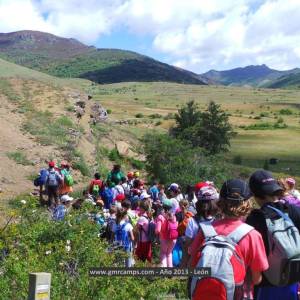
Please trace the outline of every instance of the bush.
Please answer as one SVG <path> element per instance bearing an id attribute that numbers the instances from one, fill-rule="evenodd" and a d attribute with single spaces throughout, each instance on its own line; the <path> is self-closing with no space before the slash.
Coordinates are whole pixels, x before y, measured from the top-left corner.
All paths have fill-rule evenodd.
<path id="1" fill-rule="evenodd" d="M 137 118 L 143 118 L 145 116 L 141 113 L 138 113 L 134 116 Z"/>
<path id="2" fill-rule="evenodd" d="M 117 162 L 119 161 L 123 158 L 118 151 L 117 148 L 112 149 L 109 153 L 108 158 L 112 161 Z"/>
<path id="3" fill-rule="evenodd" d="M 145 165 L 145 163 L 144 162 L 133 158 L 129 158 L 129 161 L 134 169 L 136 169 L 140 170 L 144 169 Z"/>
<path id="4" fill-rule="evenodd" d="M 155 124 L 155 126 L 160 126 L 162 123 L 162 121 L 157 121 Z"/>
<path id="5" fill-rule="evenodd" d="M 291 115 L 294 113 L 289 109 L 281 109 L 279 112 L 279 114 L 284 115 Z"/>
<path id="6" fill-rule="evenodd" d="M 112 112 L 112 110 L 111 109 L 107 109 L 107 114 L 111 114 Z"/>
<path id="7" fill-rule="evenodd" d="M 0 281 L 1 299 L 27 299 L 28 293 L 28 272 L 48 272 L 52 274 L 51 291 L 51 299 L 55 300 L 66 299 L 112 299 L 116 300 L 127 299 L 157 299 L 171 293 L 175 294 L 176 298 L 184 298 L 186 290 L 186 281 L 181 281 L 177 279 L 137 277 L 89 277 L 89 269 L 94 267 L 123 266 L 124 254 L 119 252 L 111 253 L 106 253 L 107 243 L 99 238 L 99 233 L 102 229 L 89 218 L 88 213 L 98 213 L 97 209 L 88 204 L 83 206 L 80 210 L 73 210 L 64 221 L 55 222 L 50 219 L 46 210 L 38 207 L 38 200 L 32 197 L 13 199 L 14 209 L 10 212 L 14 219 L 1 234 L 0 248 L 1 256 L 0 264 L 1 272 Z M 21 204 L 20 199 L 25 199 L 26 204 Z"/>
<path id="8" fill-rule="evenodd" d="M 242 163 L 242 159 L 241 155 L 236 155 L 235 157 L 234 155 L 233 162 L 234 164 L 241 165 Z"/>
<path id="9" fill-rule="evenodd" d="M 158 113 L 149 115 L 150 120 L 151 119 L 162 118 L 162 115 L 160 114 L 156 114 Z"/>
<path id="10" fill-rule="evenodd" d="M 165 184 L 169 184 L 173 182 L 177 182 L 183 187 L 197 182 L 200 180 L 211 180 L 220 183 L 224 181 L 227 173 L 224 164 L 223 165 L 224 158 L 217 156 L 205 156 L 203 151 L 199 148 L 194 148 L 185 141 L 175 139 L 167 135 L 162 135 L 149 134 L 144 136 L 143 140 L 144 150 L 146 158 L 146 169 L 150 175 L 156 178 L 161 182 Z"/>

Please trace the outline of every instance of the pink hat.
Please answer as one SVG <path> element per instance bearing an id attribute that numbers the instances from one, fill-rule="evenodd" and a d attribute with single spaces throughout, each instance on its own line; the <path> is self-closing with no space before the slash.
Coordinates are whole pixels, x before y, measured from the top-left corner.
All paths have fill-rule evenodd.
<path id="1" fill-rule="evenodd" d="M 286 181 L 289 185 L 293 185 L 293 187 L 296 183 L 295 179 L 291 178 L 287 178 Z"/>

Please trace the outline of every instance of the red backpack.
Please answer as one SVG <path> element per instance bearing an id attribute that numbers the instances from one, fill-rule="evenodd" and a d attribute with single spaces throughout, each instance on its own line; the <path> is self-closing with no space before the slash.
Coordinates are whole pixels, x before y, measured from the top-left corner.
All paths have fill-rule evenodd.
<path id="1" fill-rule="evenodd" d="M 210 276 L 200 278 L 196 276 L 192 277 L 190 289 L 191 295 L 191 299 L 212 300 L 239 300 L 243 299 L 243 285 L 246 275 L 246 271 L 244 263 L 238 243 L 246 235 L 254 228 L 246 224 L 242 224 L 227 236 L 219 235 L 216 232 L 213 226 L 209 223 L 200 223 L 200 227 L 204 235 L 205 240 L 203 244 L 199 261 L 196 268 L 210 268 L 211 272 Z"/>

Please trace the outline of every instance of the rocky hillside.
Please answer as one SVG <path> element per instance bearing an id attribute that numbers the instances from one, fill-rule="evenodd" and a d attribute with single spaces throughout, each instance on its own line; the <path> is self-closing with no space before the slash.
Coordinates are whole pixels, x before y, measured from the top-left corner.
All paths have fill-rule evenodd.
<path id="1" fill-rule="evenodd" d="M 113 163 L 109 158 L 109 153 L 116 148 L 125 156 L 136 155 L 130 148 L 135 146 L 136 140 L 128 133 L 120 132 L 117 126 L 114 126 L 115 120 L 111 120 L 101 104 L 86 93 L 84 86 L 91 86 L 92 82 L 82 81 L 76 81 L 77 88 L 73 88 L 76 84 L 72 81 L 63 80 L 0 60 L 0 134 L 1 138 L 0 149 L 0 199 L 8 199 L 12 196 L 27 191 L 33 191 L 32 181 L 40 168 L 44 167 L 51 158 L 59 162 L 66 159 L 72 163 L 75 177 L 79 187 L 87 184 L 88 178 L 95 170 L 100 170 L 104 176 Z"/>
<path id="2" fill-rule="evenodd" d="M 86 78 L 98 83 L 107 83 L 137 81 L 161 81 L 196 84 L 205 84 L 194 73 L 165 64 L 151 58 L 134 52 L 115 49 L 99 49 L 87 46 L 74 39 L 63 38 L 47 33 L 32 31 L 21 31 L 10 33 L 0 33 L 0 57 L 6 60 L 40 71 L 56 76 L 69 78 L 74 77 Z"/>

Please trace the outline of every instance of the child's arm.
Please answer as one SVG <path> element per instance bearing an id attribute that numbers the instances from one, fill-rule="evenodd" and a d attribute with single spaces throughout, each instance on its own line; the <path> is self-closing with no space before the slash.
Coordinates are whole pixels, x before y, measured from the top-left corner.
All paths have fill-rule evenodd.
<path id="1" fill-rule="evenodd" d="M 258 285 L 262 280 L 262 273 L 260 272 L 255 271 L 251 271 L 252 275 L 252 281 L 254 285 Z"/>

